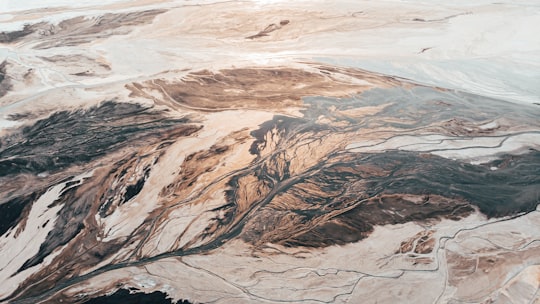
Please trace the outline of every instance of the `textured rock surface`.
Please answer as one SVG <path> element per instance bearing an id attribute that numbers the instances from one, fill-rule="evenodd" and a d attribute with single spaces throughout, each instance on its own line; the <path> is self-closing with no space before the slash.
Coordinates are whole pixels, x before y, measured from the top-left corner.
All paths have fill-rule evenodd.
<path id="1" fill-rule="evenodd" d="M 82 2 L 55 1 L 0 5 L 0 303 L 536 303 L 540 303 L 540 40 L 533 30 L 540 25 L 540 8 L 532 1 L 465 1 L 422 3 L 415 1 L 309 1 L 162 1 L 158 0 Z"/>

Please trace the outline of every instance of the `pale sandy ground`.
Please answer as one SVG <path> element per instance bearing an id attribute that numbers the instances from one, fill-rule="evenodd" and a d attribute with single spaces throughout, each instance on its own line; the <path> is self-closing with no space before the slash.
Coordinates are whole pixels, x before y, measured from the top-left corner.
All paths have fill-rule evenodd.
<path id="1" fill-rule="evenodd" d="M 15 273 L 24 263 L 27 260 L 38 253 L 40 245 L 45 239 L 47 235 L 53 228 L 59 211 L 62 207 L 61 203 L 49 208 L 59 196 L 66 188 L 66 183 L 61 183 L 51 188 L 37 200 L 31 209 L 26 221 L 20 223 L 7 233 L 0 238 L 0 250 L 2 253 L 2 259 L 0 259 L 0 277 L 3 287 L 2 293 L 8 290 L 16 290 L 17 286 L 27 277 L 37 270 L 36 268 L 25 270 L 14 276 L 9 277 L 9 273 Z M 91 172 L 76 177 L 69 181 L 78 182 L 82 182 L 82 179 L 91 176 Z M 46 258 L 44 262 L 46 264 L 50 262 L 55 256 L 61 252 L 62 248 Z"/>
<path id="2" fill-rule="evenodd" d="M 445 220 L 432 225 L 407 224 L 378 227 L 369 238 L 358 243 L 319 250 L 291 249 L 269 244 L 264 254 L 253 250 L 240 241 L 231 242 L 214 254 L 179 258 L 166 258 L 142 268 L 131 267 L 97 276 L 90 281 L 68 290 L 68 294 L 92 294 L 122 277 L 136 287 L 148 291 L 159 290 L 167 292 L 176 298 L 188 298 L 193 301 L 220 303 L 249 303 L 253 302 L 274 303 L 282 302 L 329 303 L 395 303 L 396 299 L 408 303 L 485 303 L 492 300 L 496 303 L 527 303 L 535 299 L 539 283 L 540 271 L 538 267 L 540 247 L 540 213 L 537 211 L 517 219 L 488 220 L 476 214 L 458 222 Z M 424 230 L 435 230 L 435 251 L 426 254 L 396 253 L 401 241 Z M 470 258 L 475 262 L 470 267 Z M 481 260 L 492 261 L 485 264 Z"/>
<path id="3" fill-rule="evenodd" d="M 175 9 L 157 17 L 154 23 L 129 34 L 96 41 L 89 45 L 43 50 L 28 49 L 33 44 L 0 46 L 0 59 L 9 58 L 38 72 L 41 83 L 32 88 L 33 92 L 63 87 L 83 88 L 96 83 L 104 84 L 149 76 L 167 70 L 216 68 L 258 64 L 289 64 L 293 61 L 315 59 L 376 70 L 388 74 L 393 74 L 426 83 L 460 89 L 483 95 L 530 103 L 538 102 L 540 77 L 540 37 L 534 30 L 540 26 L 540 8 L 535 1 L 509 1 L 492 4 L 487 1 L 462 2 L 382 1 L 235 1 L 229 2 L 193 1 L 163 1 L 151 0 L 128 2 L 110 0 L 97 7 L 89 1 L 77 2 L 77 8 L 65 1 L 40 2 L 36 1 L 3 2 L 0 11 L 0 30 L 20 28 L 23 24 L 45 20 L 57 22 L 70 16 L 87 15 L 166 7 Z M 106 77 L 81 79 L 65 74 L 66 67 L 56 67 L 35 57 L 40 56 L 80 53 L 99 58 L 112 64 L 112 72 Z M 280 20 L 290 20 L 289 24 L 265 37 L 257 40 L 243 39 Z M 31 9 L 22 14 L 17 11 Z"/>
<path id="4" fill-rule="evenodd" d="M 507 1 L 494 4 L 488 1 L 210 1 L 106 0 L 95 6 L 95 1 L 39 1 L 9 1 L 0 2 L 0 31 L 18 30 L 25 24 L 43 20 L 55 23 L 76 16 L 95 16 L 108 12 L 125 12 L 142 9 L 167 8 L 171 10 L 128 34 L 99 39 L 88 44 L 36 50 L 32 41 L 0 45 L 0 61 L 6 59 L 15 65 L 14 90 L 0 100 L 0 130 L 19 125 L 7 118 L 9 114 L 39 110 L 44 115 L 56 110 L 91 105 L 109 99 L 149 103 L 148 99 L 131 99 L 123 85 L 155 78 L 183 78 L 189 71 L 254 66 L 288 66 L 306 68 L 302 62 L 319 61 L 367 69 L 411 79 L 416 82 L 457 89 L 510 101 L 531 104 L 540 101 L 540 7 L 537 1 Z M 210 255 L 163 259 L 142 267 L 132 267 L 107 272 L 66 291 L 75 294 L 93 294 L 121 280 L 147 291 L 163 290 L 176 299 L 218 303 L 279 302 L 394 303 L 399 298 L 410 299 L 410 303 L 481 303 L 492 298 L 495 303 L 528 303 L 538 299 L 540 252 L 540 213 L 536 211 L 515 219 L 489 220 L 476 213 L 463 220 L 420 225 L 415 223 L 377 227 L 370 237 L 358 243 L 309 251 L 269 245 L 268 254 L 259 254 L 240 241 L 233 241 Z M 433 152 L 441 156 L 481 163 L 491 160 L 498 152 L 519 153 L 525 148 L 539 148 L 539 133 L 527 133 L 509 137 L 457 139 L 445 136 L 397 137 L 387 141 L 354 143 L 348 146 L 351 151 L 369 152 L 399 149 L 414 151 L 432 151 L 442 146 L 457 149 Z M 59 206 L 47 209 L 47 205 L 58 196 L 64 184 L 53 187 L 34 204 L 25 227 L 15 242 L 13 235 L 1 236 L 0 245 L 3 255 L 0 264 L 0 294 L 5 295 L 15 290 L 20 282 L 40 268 L 35 267 L 9 279 L 10 274 L 36 252 L 52 226 Z M 273 116 L 270 112 L 246 110 L 238 120 L 238 111 L 206 115 L 205 127 L 198 137 L 178 141 L 165 153 L 163 164 L 175 162 L 176 166 L 161 165 L 154 171 L 163 175 L 150 175 L 148 185 L 166 184 L 187 155 L 210 146 L 227 134 L 245 128 L 251 130 Z M 102 240 L 106 241 L 127 236 L 144 220 L 144 216 L 160 206 L 134 203 L 120 207 L 101 224 L 105 232 Z M 160 238 L 148 243 L 144 250 L 148 254 L 163 252 L 192 219 L 222 202 L 217 198 L 199 209 L 180 208 L 163 227 Z M 81 54 L 94 61 L 109 64 L 112 69 L 90 77 L 72 76 L 86 66 L 47 62 L 40 57 Z M 428 229 L 434 230 L 435 250 L 429 254 L 396 253 L 402 241 Z M 257 40 L 244 39 L 281 20 L 290 20 L 289 24 Z M 155 201 L 159 188 L 145 187 L 136 200 Z M 194 224 L 186 238 L 205 228 Z M 33 77 L 30 81 L 19 77 L 31 68 Z M 235 124 L 220 124 L 232 120 Z"/>
<path id="5" fill-rule="evenodd" d="M 208 149 L 221 138 L 233 132 L 255 126 L 260 122 L 271 119 L 272 113 L 251 111 L 247 112 L 239 111 L 225 111 L 211 114 L 206 117 L 207 121 L 202 132 L 198 136 L 179 141 L 164 154 L 164 161 L 160 163 L 149 177 L 148 184 L 156 186 L 145 187 L 134 204 L 124 205 L 116 211 L 102 223 L 103 230 L 107 232 L 104 236 L 103 241 L 124 237 L 132 233 L 144 220 L 144 216 L 160 206 L 153 204 L 146 204 L 142 202 L 158 201 L 158 194 L 163 185 L 171 183 L 174 179 L 175 175 L 186 156 L 201 150 Z M 173 220 L 169 228 L 165 228 L 159 241 L 164 244 L 172 244 L 177 232 L 185 230 L 188 224 L 198 215 L 224 203 L 219 201 L 217 206 L 211 203 L 193 207 L 187 205 L 187 209 L 197 208 L 197 210 L 188 211 L 183 208 L 177 211 L 182 213 L 183 220 L 179 221 Z M 242 161 L 232 163 L 247 164 L 252 159 L 245 157 Z M 168 239 L 168 229 L 173 229 L 173 240 Z M 223 124 L 223 121 L 229 121 L 234 120 L 236 124 Z M 161 248 L 160 252 L 169 248 Z M 173 214 L 170 219 L 175 219 Z M 95 217 L 100 222 L 99 216 Z"/>
<path id="6" fill-rule="evenodd" d="M 540 134 L 534 132 L 511 135 L 502 135 L 499 137 L 472 137 L 468 138 L 452 137 L 437 135 L 415 136 L 406 135 L 393 137 L 385 141 L 372 142 L 366 141 L 351 144 L 346 148 L 353 152 L 382 152 L 386 150 L 393 149 L 408 151 L 428 152 L 443 157 L 451 159 L 461 159 L 468 160 L 472 163 L 477 164 L 486 163 L 496 159 L 496 155 L 506 153 L 514 154 L 527 153 L 527 148 L 540 149 Z"/>

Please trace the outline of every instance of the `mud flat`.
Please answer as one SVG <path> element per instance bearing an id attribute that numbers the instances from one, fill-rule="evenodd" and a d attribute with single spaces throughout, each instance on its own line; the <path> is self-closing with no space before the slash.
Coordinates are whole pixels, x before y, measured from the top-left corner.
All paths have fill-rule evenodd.
<path id="1" fill-rule="evenodd" d="M 537 91 L 538 44 L 524 25 L 537 25 L 539 9 L 530 2 L 432 4 L 360 1 L 314 2 L 254 1 L 108 1 L 99 7 L 85 1 L 74 6 L 64 1 L 7 8 L 0 15 L 0 190 L 0 303 L 352 303 L 534 303 L 539 300 L 540 247 L 540 109 Z M 502 27 L 525 39 L 521 48 L 513 52 L 515 41 Z M 473 24 L 479 24 L 478 33 L 462 33 Z M 441 70 L 441 61 L 453 61 L 452 69 Z M 505 82 L 503 70 L 513 77 Z"/>

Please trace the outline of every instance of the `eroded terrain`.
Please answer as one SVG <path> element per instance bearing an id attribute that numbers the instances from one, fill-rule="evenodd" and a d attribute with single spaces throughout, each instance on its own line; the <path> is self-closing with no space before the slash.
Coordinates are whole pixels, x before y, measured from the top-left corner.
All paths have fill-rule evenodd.
<path id="1" fill-rule="evenodd" d="M 366 28 L 428 30 L 477 14 L 497 12 L 492 6 L 473 6 L 461 13 L 455 6 L 418 12 L 413 4 L 395 4 L 404 10 L 397 25 L 385 5 L 345 3 L 333 9 L 324 4 L 253 3 L 253 7 L 239 2 L 189 4 L 181 1 L 137 1 L 132 4 L 114 1 L 102 7 L 87 7 L 88 15 L 64 6 L 13 12 L 0 21 L 10 25 L 24 20 L 26 25 L 0 33 L 0 45 L 5 52 L 0 71 L 0 302 L 13 303 L 298 303 L 537 303 L 540 278 L 540 108 L 535 103 L 511 102 L 497 95 L 433 85 L 313 58 L 333 55 L 317 49 L 321 38 L 341 44 L 357 30 Z M 313 54 L 304 56 L 289 54 L 305 47 Z M 256 21 L 248 16 L 254 12 L 267 12 Z M 412 53 L 422 57 L 432 46 Z"/>

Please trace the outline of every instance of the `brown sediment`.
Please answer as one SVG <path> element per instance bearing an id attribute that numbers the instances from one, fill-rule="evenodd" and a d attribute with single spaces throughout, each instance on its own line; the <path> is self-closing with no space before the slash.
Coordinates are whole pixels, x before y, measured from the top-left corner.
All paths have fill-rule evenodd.
<path id="1" fill-rule="evenodd" d="M 107 101 L 98 106 L 89 109 L 72 112 L 66 111 L 57 112 L 44 119 L 37 121 L 34 125 L 25 127 L 22 131 L 2 140 L 10 144 L 5 146 L 0 151 L 0 176 L 6 176 L 23 173 L 54 172 L 74 165 L 86 163 L 115 150 L 128 145 L 126 138 L 138 139 L 128 144 L 132 145 L 136 142 L 144 142 L 144 138 L 158 138 L 169 131 L 178 136 L 187 136 L 197 131 L 202 127 L 188 123 L 189 118 L 170 118 L 162 111 L 139 105 Z M 88 134 L 89 129 L 94 133 Z M 108 125 L 102 122 L 109 121 Z"/>
<path id="2" fill-rule="evenodd" d="M 164 187 L 161 191 L 160 195 L 165 197 L 170 196 L 177 197 L 181 197 L 183 192 L 184 196 L 194 187 L 196 182 L 200 176 L 214 169 L 220 162 L 220 157 L 230 148 L 225 145 L 214 145 L 209 150 L 193 153 L 187 156 L 182 164 L 182 165 L 174 182 Z"/>
<path id="3" fill-rule="evenodd" d="M 84 55 L 56 55 L 48 57 L 39 57 L 39 58 L 52 63 L 60 63 L 72 65 L 74 64 L 86 67 L 93 66 L 98 66 L 103 69 L 108 71 L 112 70 L 110 64 L 103 62 L 98 59 L 91 58 Z"/>
<path id="4" fill-rule="evenodd" d="M 100 76 L 107 75 L 111 72 L 111 68 L 110 64 L 106 63 L 102 59 L 89 57 L 81 54 L 75 54 L 71 55 L 56 55 L 48 57 L 38 57 L 48 63 L 52 63 L 58 66 L 56 69 L 65 69 L 67 74 L 81 77 Z"/>
<path id="5" fill-rule="evenodd" d="M 513 269 L 519 269 L 518 273 L 527 267 L 522 265 L 524 260 L 536 260 L 540 251 L 540 247 L 536 246 L 532 246 L 526 250 L 519 250 L 503 248 L 493 248 L 488 252 L 479 252 L 474 250 L 471 252 L 458 252 L 450 250 L 447 251 L 448 274 L 448 284 L 458 289 L 457 296 L 472 302 L 486 297 L 490 295 L 489 289 L 497 289 L 504 285 L 508 280 L 508 273 Z M 533 290 L 539 287 L 534 282 L 528 282 L 533 284 Z"/>
<path id="6" fill-rule="evenodd" d="M 435 244 L 435 240 L 433 237 L 434 230 L 425 230 L 427 231 L 422 231 L 418 233 L 414 236 L 402 242 L 399 249 L 395 253 L 404 253 L 413 252 L 419 254 L 426 254 L 432 252 Z"/>
<path id="7" fill-rule="evenodd" d="M 103 218 L 111 214 L 115 209 L 129 201 L 128 190 L 142 179 L 144 185 L 145 177 L 148 173 L 144 168 L 149 168 L 157 162 L 165 146 L 160 145 L 161 141 L 185 135 L 184 131 L 174 130 L 164 134 L 156 141 L 145 140 L 148 146 L 142 148 L 134 149 L 135 154 L 131 155 L 122 154 L 110 159 L 110 164 L 96 169 L 91 177 L 86 179 L 83 184 L 65 190 L 62 194 L 53 204 L 63 206 L 56 221 L 55 227 L 48 235 L 46 240 L 41 244 L 40 251 L 33 257 L 25 262 L 20 271 L 42 263 L 44 258 L 57 248 L 62 248 L 62 254 L 56 257 L 37 272 L 27 278 L 19 287 L 18 293 L 23 293 L 30 296 L 38 294 L 64 281 L 81 275 L 99 263 L 118 254 L 119 249 L 139 241 L 142 236 L 135 234 L 128 238 L 122 238 L 104 242 L 100 241 L 104 233 L 96 220 L 96 214 Z M 70 260 L 66 263 L 65 256 L 70 256 Z M 181 130 L 187 126 L 180 126 Z M 137 192 L 130 195 L 137 196 Z"/>
<path id="8" fill-rule="evenodd" d="M 481 128 L 481 125 L 485 122 L 476 122 L 456 117 L 440 123 L 440 125 L 429 128 L 442 134 L 453 136 L 484 136 L 492 134 L 499 132 L 509 131 L 510 127 L 507 123 L 503 123 L 492 128 Z"/>
<path id="9" fill-rule="evenodd" d="M 449 218 L 457 220 L 472 213 L 473 209 L 466 203 L 448 199 L 432 197 L 429 203 L 419 204 L 411 200 L 415 196 L 405 195 L 385 195 L 363 201 L 351 199 L 345 201 L 339 199 L 331 209 L 325 212 L 322 208 L 308 209 L 278 210 L 264 209 L 247 224 L 242 238 L 259 246 L 268 242 L 282 244 L 288 246 L 323 247 L 331 245 L 342 245 L 347 243 L 356 242 L 368 236 L 376 225 L 380 225 L 404 223 L 412 221 L 437 221 L 443 218 Z M 434 240 L 428 233 L 412 240 L 410 244 L 403 244 L 401 250 L 411 251 L 417 253 L 429 253 L 433 250 Z M 311 197 L 307 196 L 302 198 L 309 201 Z M 416 240 L 416 246 L 411 244 Z"/>
<path id="10" fill-rule="evenodd" d="M 540 220 L 537 211 L 540 167 L 538 107 L 515 105 L 453 90 L 423 86 L 403 79 L 355 69 L 298 61 L 297 57 L 321 52 L 331 57 L 324 60 L 354 65 L 352 60 L 331 55 L 374 54 L 374 48 L 355 48 L 351 33 L 373 38 L 393 27 L 411 33 L 458 16 L 455 8 L 417 10 L 414 5 L 386 11 L 386 6 L 369 5 L 360 11 L 354 5 L 317 7 L 276 3 L 246 7 L 245 3 L 176 4 L 166 0 L 140 0 L 133 2 L 91 8 L 93 16 L 72 18 L 56 24 L 42 22 L 24 26 L 20 31 L 0 32 L 0 41 L 21 58 L 0 63 L 0 103 L 6 118 L 23 126 L 2 130 L 0 141 L 0 254 L 12 255 L 0 268 L 0 303 L 71 303 L 140 300 L 156 294 L 160 301 L 173 302 L 186 296 L 190 302 L 332 302 L 393 301 L 390 297 L 414 301 L 486 302 L 481 296 L 516 295 L 499 287 L 512 284 L 526 266 L 539 264 L 538 232 L 533 229 Z M 3 17 L 7 23 L 70 15 L 75 11 L 64 7 L 11 13 Z M 441 46 L 414 40 L 407 53 L 428 53 Z M 488 159 L 471 159 L 477 150 L 485 150 Z M 533 296 L 537 295 L 538 271 L 532 278 Z M 110 8 L 121 12 L 94 16 Z M 146 58 L 125 58 L 126 53 Z"/>
<path id="11" fill-rule="evenodd" d="M 150 23 L 156 16 L 165 12 L 167 10 L 154 9 L 152 10 L 124 13 L 111 13 L 101 16 L 93 18 L 88 18 L 81 16 L 62 21 L 57 24 L 51 24 L 47 22 L 43 22 L 25 25 L 22 30 L 7 32 L 0 32 L 0 43 L 9 43 L 16 42 L 25 38 L 30 37 L 39 38 L 40 42 L 34 48 L 41 49 L 45 49 L 62 46 L 73 46 L 91 42 L 97 39 L 109 37 L 113 35 L 121 35 L 128 34 L 134 26 Z"/>
<path id="12" fill-rule="evenodd" d="M 284 26 L 288 24 L 289 24 L 289 20 L 282 20 L 277 24 L 273 23 L 267 26 L 266 28 L 254 35 L 252 35 L 245 38 L 248 39 L 254 39 L 266 36 L 268 36 L 268 34 L 272 32 L 280 29 Z"/>
<path id="13" fill-rule="evenodd" d="M 374 85 L 394 86 L 401 82 L 390 78 L 376 76 L 370 73 L 349 69 L 332 68 L 323 66 L 314 66 L 312 70 L 307 70 L 284 67 L 280 68 L 251 68 L 225 69 L 215 72 L 205 70 L 190 73 L 181 81 L 172 81 L 160 79 L 126 85 L 131 92 L 131 97 L 140 96 L 168 104 L 185 106 L 194 110 L 219 110 L 245 108 L 252 109 L 282 109 L 302 106 L 301 97 L 319 95 L 341 97 L 361 92 L 368 89 Z M 354 81 L 349 82 L 335 81 L 340 76 L 346 76 L 357 80 L 361 79 L 367 81 L 363 84 L 355 84 Z M 156 94 L 161 98 L 155 98 Z"/>
<path id="14" fill-rule="evenodd" d="M 170 199 L 186 197 L 198 186 L 207 184 L 208 180 L 205 175 L 220 175 L 212 172 L 217 171 L 219 167 L 226 167 L 225 159 L 240 145 L 244 145 L 252 139 L 246 129 L 231 133 L 223 138 L 206 150 L 201 150 L 187 155 L 183 161 L 173 182 L 163 187 L 160 192 L 161 197 Z M 199 179 L 206 179 L 199 184 Z"/>
<path id="15" fill-rule="evenodd" d="M 39 172 L 51 172 L 33 191 L 46 189 L 79 173 L 95 168 L 94 174 L 80 185 L 65 190 L 51 206 L 61 207 L 55 224 L 36 255 L 28 257 L 20 271 L 35 269 L 12 298 L 33 300 L 33 296 L 53 296 L 63 289 L 108 271 L 137 265 L 141 267 L 167 257 L 211 254 L 233 239 L 262 256 L 267 245 L 309 252 L 324 252 L 321 248 L 358 242 L 377 232 L 378 226 L 414 223 L 429 226 L 446 219 L 458 221 L 479 211 L 490 217 L 505 216 L 536 209 L 539 152 L 502 158 L 496 171 L 490 170 L 491 163 L 480 166 L 423 152 L 392 150 L 367 153 L 353 152 L 347 148 L 353 142 L 386 141 L 404 134 L 412 137 L 436 134 L 470 135 L 493 134 L 507 128 L 503 116 L 514 117 L 491 105 L 488 112 L 477 114 L 473 105 L 463 106 L 452 93 L 410 85 L 411 89 L 398 88 L 400 80 L 363 71 L 311 64 L 304 69 L 277 67 L 229 69 L 188 73 L 182 80 L 163 78 L 128 84 L 131 96 L 151 99 L 156 106 L 109 102 L 83 110 L 59 112 L 26 127 L 9 139 L 8 149 L 0 151 L 3 179 L 23 183 L 36 180 Z M 414 232 L 399 240 L 387 251 L 417 268 L 432 264 L 436 242 L 435 231 Z M 10 191 L 9 198 L 22 195 L 14 186 L 0 185 L 0 189 Z M 62 250 L 59 255 L 44 263 L 56 250 Z M 420 93 L 429 95 L 429 99 L 418 101 Z M 294 115 L 287 113 L 292 105 L 298 108 Z M 389 88 L 366 91 L 379 86 Z"/>
<path id="16" fill-rule="evenodd" d="M 412 263 L 412 265 L 429 265 L 433 263 L 434 261 L 434 259 L 429 257 L 415 257 Z"/>

